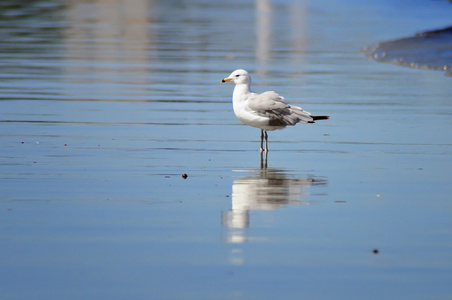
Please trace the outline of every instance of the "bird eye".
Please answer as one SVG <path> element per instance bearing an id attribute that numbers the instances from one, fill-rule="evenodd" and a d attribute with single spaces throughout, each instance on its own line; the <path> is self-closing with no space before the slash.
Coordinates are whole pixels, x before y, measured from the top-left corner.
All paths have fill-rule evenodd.
<path id="1" fill-rule="evenodd" d="M 234 77 L 239 77 L 241 75 L 238 74 Z"/>

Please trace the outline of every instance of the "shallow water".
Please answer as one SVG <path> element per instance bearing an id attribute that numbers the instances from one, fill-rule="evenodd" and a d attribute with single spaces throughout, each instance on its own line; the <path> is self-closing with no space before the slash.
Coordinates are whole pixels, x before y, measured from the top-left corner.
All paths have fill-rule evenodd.
<path id="1" fill-rule="evenodd" d="M 306 1 L 213 2 L 207 1 L 118 1 L 90 1 L 37 1 L 25 6 L 3 1 L 1 15 L 0 63 L 2 67 L 0 86 L 0 244 L 0 292 L 3 299 L 127 299 L 388 299 L 449 299 L 452 293 L 451 216 L 452 111 L 450 79 L 438 72 L 409 69 L 375 62 L 358 52 L 366 45 L 405 36 L 426 28 L 440 28 L 449 25 L 451 5 L 446 1 L 390 1 Z M 276 90 L 289 101 L 315 114 L 329 114 L 332 119 L 269 133 L 270 149 L 267 159 L 259 154 L 260 131 L 240 124 L 231 110 L 232 85 L 221 85 L 219 81 L 236 68 L 245 68 L 252 74 L 255 91 Z"/>
<path id="2" fill-rule="evenodd" d="M 398 65 L 420 69 L 440 70 L 445 71 L 447 76 L 452 76 L 452 27 L 448 27 L 435 30 L 426 31 L 419 33 L 414 36 L 390 41 L 382 42 L 364 49 L 364 53 L 378 61 L 385 62 L 390 62 Z"/>

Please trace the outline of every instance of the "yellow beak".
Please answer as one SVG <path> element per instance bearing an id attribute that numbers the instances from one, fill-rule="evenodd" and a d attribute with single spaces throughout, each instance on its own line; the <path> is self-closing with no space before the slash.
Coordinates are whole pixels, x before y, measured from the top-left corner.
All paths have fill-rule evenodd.
<path id="1" fill-rule="evenodd" d="M 224 83 L 230 81 L 232 80 L 229 78 L 224 78 L 221 82 L 222 83 Z"/>

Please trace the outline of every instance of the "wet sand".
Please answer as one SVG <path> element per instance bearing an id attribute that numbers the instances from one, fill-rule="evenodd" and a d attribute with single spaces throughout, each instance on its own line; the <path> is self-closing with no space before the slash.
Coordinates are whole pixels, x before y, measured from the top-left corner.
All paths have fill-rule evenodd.
<path id="1" fill-rule="evenodd" d="M 376 62 L 359 53 L 364 46 L 447 24 L 452 5 L 445 1 L 414 1 L 410 6 L 381 2 L 364 3 L 351 0 L 340 4 L 330 1 L 290 3 L 222 3 L 214 6 L 198 1 L 172 6 L 167 2 L 141 2 L 115 10 L 119 6 L 93 1 L 60 6 L 47 0 L 26 8 L 11 8 L 5 14 L 9 25 L 2 24 L 6 36 L 1 42 L 2 76 L 0 110 L 0 241 L 0 293 L 3 299 L 303 299 L 448 299 L 452 296 L 451 201 L 452 129 L 451 79 L 436 71 L 415 70 Z M 221 85 L 219 81 L 239 66 L 252 73 L 254 91 L 274 90 L 312 113 L 330 115 L 330 120 L 269 133 L 270 149 L 266 162 L 259 153 L 260 130 L 242 125 L 233 114 L 231 100 L 233 86 Z"/>

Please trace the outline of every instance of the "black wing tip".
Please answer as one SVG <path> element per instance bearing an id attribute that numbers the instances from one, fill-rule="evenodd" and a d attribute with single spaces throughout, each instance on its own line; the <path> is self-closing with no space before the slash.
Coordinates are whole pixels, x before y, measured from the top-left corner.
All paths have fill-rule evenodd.
<path id="1" fill-rule="evenodd" d="M 314 121 L 319 120 L 325 120 L 330 118 L 330 116 L 310 116 L 312 117 Z"/>

